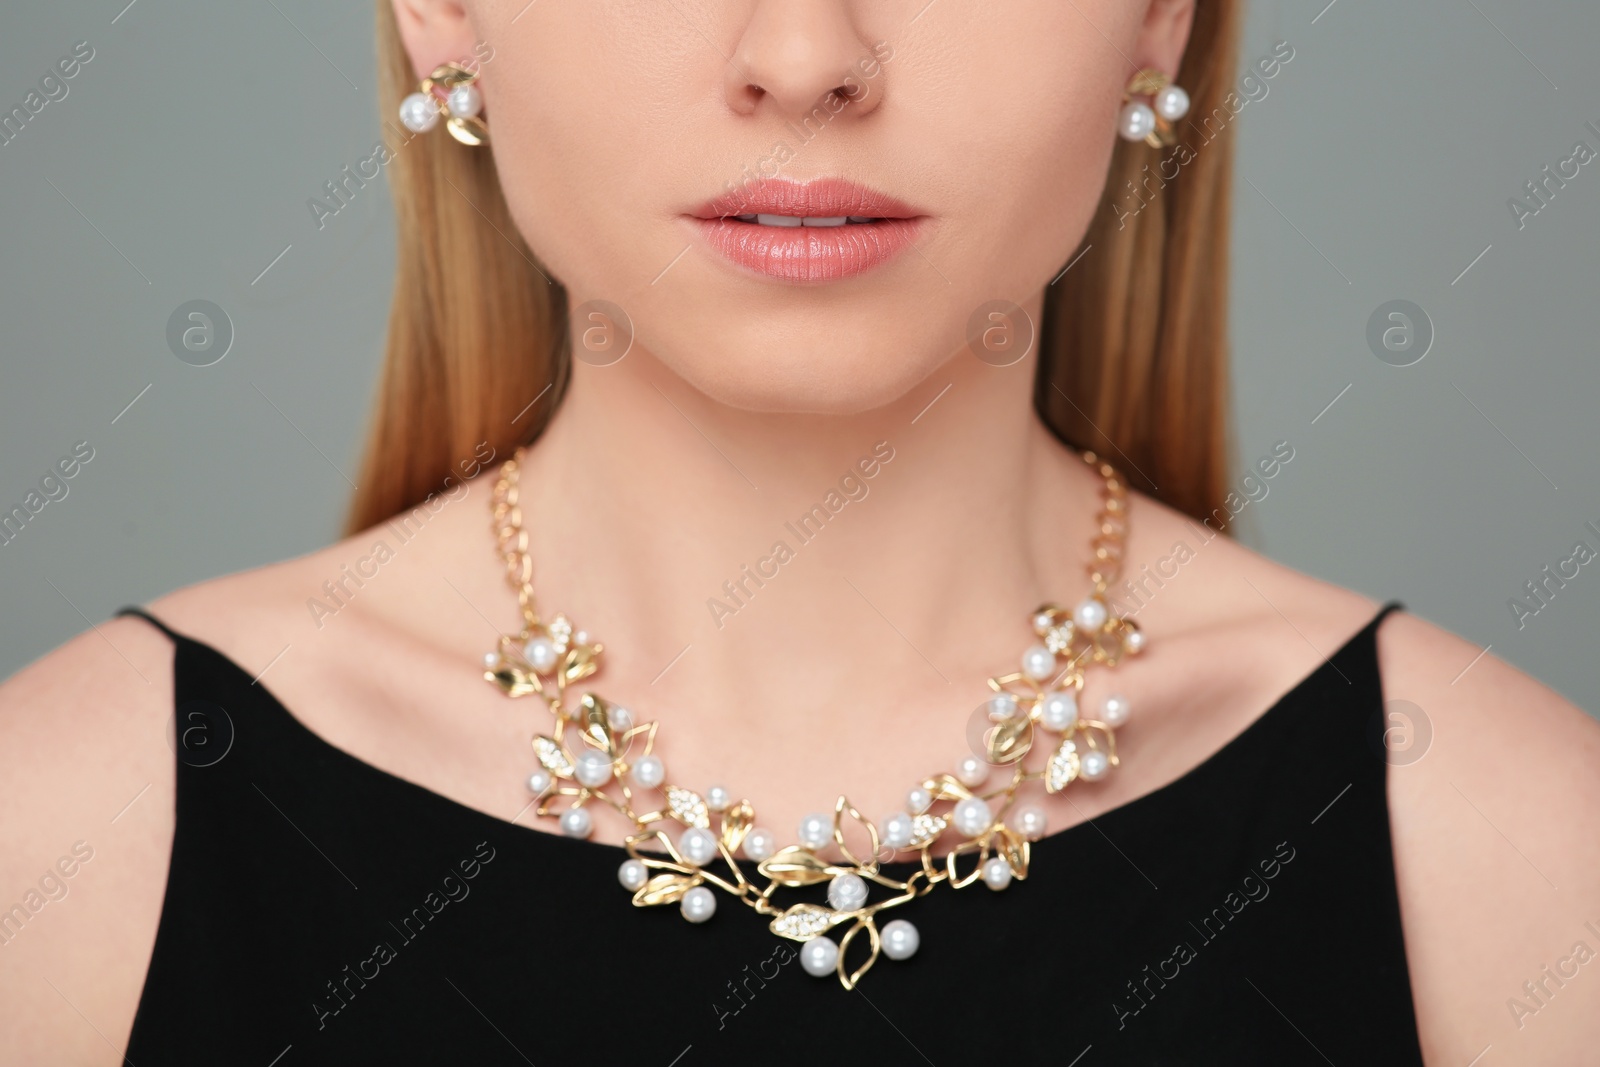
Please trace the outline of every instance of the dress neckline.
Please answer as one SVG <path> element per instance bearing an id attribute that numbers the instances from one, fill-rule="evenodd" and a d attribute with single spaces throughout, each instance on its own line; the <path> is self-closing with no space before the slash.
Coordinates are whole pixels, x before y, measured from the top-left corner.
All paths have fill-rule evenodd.
<path id="1" fill-rule="evenodd" d="M 567 836 L 561 833 L 537 829 L 478 809 L 422 784 L 392 773 L 329 741 L 299 718 L 272 690 L 220 649 L 198 638 L 175 632 L 141 609 L 130 607 L 118 612 L 139 614 L 162 628 L 176 640 L 185 641 L 211 655 L 250 687 L 259 688 L 265 703 L 311 744 L 356 768 L 360 773 L 376 777 L 424 801 L 455 809 L 467 819 L 539 838 L 557 848 L 567 847 L 598 859 L 608 857 L 619 863 L 629 855 L 624 845 Z M 1403 603 L 1393 600 L 1384 603 L 1368 622 L 1344 640 L 1338 648 L 1287 689 L 1237 733 L 1177 777 L 1094 816 L 1045 835 L 1031 843 L 1031 850 L 1064 848 L 1067 839 L 1075 840 L 1102 819 L 1122 819 L 1211 775 L 1263 733 L 1270 729 L 1302 693 L 1320 681 L 1329 670 L 1337 671 L 1336 661 L 1349 657 L 1393 610 L 1403 610 Z M 888 874 L 908 874 L 921 866 L 920 860 L 896 860 L 880 863 L 878 869 Z M 741 866 L 754 871 L 756 863 L 740 857 Z"/>

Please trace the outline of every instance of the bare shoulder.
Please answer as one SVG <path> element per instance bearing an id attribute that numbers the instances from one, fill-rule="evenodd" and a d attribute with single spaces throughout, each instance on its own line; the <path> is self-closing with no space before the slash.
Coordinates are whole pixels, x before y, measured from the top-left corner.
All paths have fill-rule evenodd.
<path id="1" fill-rule="evenodd" d="M 166 740 L 171 711 L 172 644 L 142 620 L 118 619 L 98 624 L 0 684 L 0 777 L 7 797 L 0 820 L 0 861 L 5 874 L 0 902 L 0 934 L 5 960 L 0 969 L 0 1026 L 15 1062 L 94 1063 L 116 1060 L 106 1042 L 125 1040 L 144 972 L 164 889 L 173 821 L 174 755 Z"/>
<path id="2" fill-rule="evenodd" d="M 123 617 L 97 623 L 0 684 L 0 782 L 5 782 L 5 805 L 0 810 L 0 952 L 0 1031 L 7 1033 L 7 1062 L 120 1063 L 154 944 L 170 863 L 175 811 L 173 642 L 147 621 Z M 188 586 L 148 605 L 151 613 L 181 633 L 198 636 L 259 669 L 267 664 L 285 633 L 307 627 L 305 602 L 324 570 L 337 576 L 339 562 L 360 544 L 353 539 L 302 557 Z"/>
<path id="3" fill-rule="evenodd" d="M 1493 1046 L 1492 1062 L 1582 1062 L 1600 1036 L 1600 724 L 1565 698 L 1478 646 L 1404 611 L 1389 615 L 1378 629 L 1379 668 L 1394 751 L 1387 786 L 1405 943 L 1419 1028 L 1428 1062 L 1465 1064 Z M 1162 673 L 1184 677 L 1183 693 L 1214 694 L 1183 723 L 1208 724 L 1210 744 L 1237 731 L 1243 719 L 1225 709 L 1242 703 L 1252 708 L 1315 660 L 1308 647 L 1328 653 L 1375 614 L 1378 602 L 1275 562 L 1216 532 L 1224 523 L 1200 522 L 1137 495 L 1119 608 L 1132 613 L 1152 634 L 1151 668 L 1166 644 L 1175 654 Z"/>
<path id="4" fill-rule="evenodd" d="M 1600 900 L 1600 725 L 1562 696 L 1471 643 L 1413 616 L 1397 614 L 1379 632 L 1380 665 L 1392 730 L 1410 731 L 1413 748 L 1390 768 L 1389 789 L 1398 881 L 1419 1026 L 1430 1062 L 1467 1062 L 1491 1044 L 1504 1062 L 1578 1062 L 1600 1037 L 1600 963 Z"/>
<path id="5" fill-rule="evenodd" d="M 1163 628 L 1182 638 L 1209 633 L 1232 644 L 1236 650 L 1257 650 L 1262 654 L 1246 658 L 1301 666 L 1328 656 L 1375 615 L 1381 605 L 1372 598 L 1289 567 L 1237 540 L 1233 515 L 1223 508 L 1200 520 L 1142 494 L 1135 493 L 1129 509 L 1130 538 L 1120 580 L 1108 591 L 1118 610 L 1139 620 L 1142 626 Z M 1241 669 L 1240 656 L 1231 657 L 1235 674 Z"/>
<path id="6" fill-rule="evenodd" d="M 0 952 L 0 1031 L 8 1036 L 0 1062 L 119 1063 L 131 1030 L 161 917 L 174 836 L 176 767 L 172 640 L 145 620 L 119 617 L 93 626 L 0 684 L 0 776 L 6 800 L 0 814 Z M 412 705 L 451 707 L 450 694 L 411 694 L 431 657 L 445 661 L 454 680 L 462 658 L 477 660 L 479 604 L 505 594 L 491 560 L 458 548 L 488 538 L 480 511 L 452 504 L 465 496 L 465 488 L 422 509 L 301 556 L 197 583 L 157 599 L 146 608 L 172 630 L 205 643 L 266 684 L 320 733 L 366 755 L 384 755 L 382 741 L 399 736 L 401 755 L 387 754 L 398 771 L 426 772 L 430 755 L 472 742 L 416 713 L 398 730 L 394 719 Z M 429 626 L 440 620 L 464 647 L 441 649 Z"/>

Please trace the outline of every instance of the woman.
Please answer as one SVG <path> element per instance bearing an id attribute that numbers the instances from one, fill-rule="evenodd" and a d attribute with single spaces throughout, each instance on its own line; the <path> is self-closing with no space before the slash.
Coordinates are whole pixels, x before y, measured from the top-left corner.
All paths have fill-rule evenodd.
<path id="1" fill-rule="evenodd" d="M 1600 980 L 1579 978 L 1600 927 L 1600 730 L 1578 709 L 1474 646 L 1400 611 L 1278 566 L 1230 540 L 1233 502 L 1294 461 L 1292 440 L 1249 462 L 1251 482 L 1230 481 L 1223 407 L 1228 141 L 1238 10 L 1232 0 L 591 2 L 396 0 L 379 6 L 385 109 L 401 108 L 384 161 L 396 192 L 401 243 L 388 358 L 347 539 L 310 555 L 189 587 L 83 634 L 0 689 L 8 856 L 55 856 L 5 920 L 0 989 L 8 1062 L 812 1062 L 844 1053 L 889 1062 L 1477 1062 L 1579 1062 L 1594 1045 Z"/>

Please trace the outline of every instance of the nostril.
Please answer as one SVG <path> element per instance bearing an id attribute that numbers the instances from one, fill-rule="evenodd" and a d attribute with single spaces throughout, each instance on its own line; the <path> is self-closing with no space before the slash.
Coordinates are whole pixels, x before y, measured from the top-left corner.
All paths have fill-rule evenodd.
<path id="1" fill-rule="evenodd" d="M 737 103 L 748 109 L 753 109 L 766 93 L 761 86 L 750 83 L 746 83 L 737 90 Z"/>

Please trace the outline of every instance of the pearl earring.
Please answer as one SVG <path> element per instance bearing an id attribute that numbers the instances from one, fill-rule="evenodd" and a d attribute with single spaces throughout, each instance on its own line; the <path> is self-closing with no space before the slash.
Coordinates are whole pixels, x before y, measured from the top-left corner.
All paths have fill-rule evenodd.
<path id="1" fill-rule="evenodd" d="M 399 108 L 399 117 L 403 125 L 414 133 L 423 133 L 433 128 L 441 116 L 445 117 L 448 132 L 460 143 L 476 146 L 486 144 L 488 140 L 487 126 L 479 116 L 482 110 L 482 95 L 476 86 L 477 72 L 455 63 L 446 63 L 436 68 L 421 84 L 420 90 L 405 97 Z"/>
<path id="2" fill-rule="evenodd" d="M 1128 141 L 1141 141 L 1158 148 L 1176 143 L 1176 137 L 1172 124 L 1187 114 L 1191 101 L 1186 91 L 1173 83 L 1165 73 L 1146 67 L 1133 76 L 1123 94 L 1124 104 L 1119 116 L 1118 134 Z M 1135 96 L 1151 96 L 1150 103 L 1133 100 Z"/>

